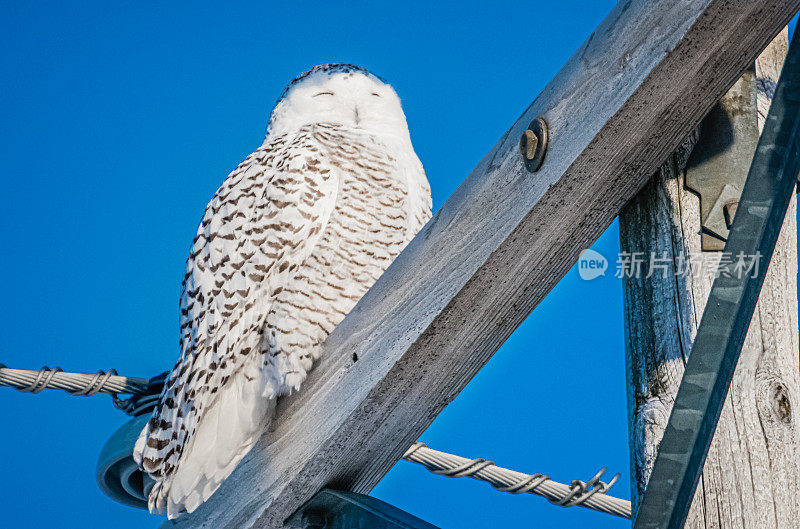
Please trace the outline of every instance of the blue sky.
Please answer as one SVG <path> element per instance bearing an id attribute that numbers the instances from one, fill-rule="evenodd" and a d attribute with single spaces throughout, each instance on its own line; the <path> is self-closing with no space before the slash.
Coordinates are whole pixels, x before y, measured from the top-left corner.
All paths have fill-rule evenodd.
<path id="1" fill-rule="evenodd" d="M 136 2 L 6 3 L 0 25 L 0 112 L 3 207 L 0 217 L 0 273 L 6 278 L 0 322 L 0 360 L 12 367 L 37 368 L 45 364 L 86 372 L 114 367 L 124 375 L 148 377 L 169 368 L 176 357 L 178 294 L 189 243 L 205 205 L 227 173 L 260 144 L 270 108 L 288 80 L 316 63 L 341 61 L 364 65 L 391 82 L 403 100 L 414 144 L 431 180 L 435 208 L 439 207 L 617 2 L 613 0 L 565 0 L 558 2 L 354 3 L 173 3 L 148 7 Z M 621 283 L 610 275 L 586 283 L 573 269 L 421 438 L 433 448 L 471 457 L 483 456 L 516 470 L 546 473 L 563 482 L 591 477 L 601 465 L 623 475 L 612 493 L 629 499 Z M 105 397 L 79 398 L 52 391 L 31 395 L 0 389 L 1 453 L 0 505 L 6 526 L 81 528 L 97 523 L 117 528 L 156 528 L 163 519 L 110 501 L 93 481 L 96 458 L 107 437 L 127 420 Z M 475 480 L 438 477 L 410 463 L 399 462 L 374 491 L 374 495 L 445 529 L 504 526 L 624 528 L 627 521 L 578 508 L 562 509 L 534 496 L 502 494 Z M 607 256 L 619 251 L 616 223 L 594 246 Z"/>

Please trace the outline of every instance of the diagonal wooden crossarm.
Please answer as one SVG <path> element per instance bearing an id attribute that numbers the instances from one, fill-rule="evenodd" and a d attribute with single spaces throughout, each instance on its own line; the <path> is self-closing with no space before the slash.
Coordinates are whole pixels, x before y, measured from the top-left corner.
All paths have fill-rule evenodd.
<path id="1" fill-rule="evenodd" d="M 164 526 L 225 529 L 281 527 L 285 519 L 324 486 L 367 493 L 483 365 L 609 224 L 629 199 L 797 11 L 800 0 L 630 0 L 617 6 L 513 125 L 326 342 L 322 359 L 298 395 L 279 401 L 278 417 L 260 442 L 212 498 L 194 512 Z M 519 151 L 520 137 L 530 122 L 541 114 L 549 124 L 550 140 L 543 166 L 535 173 L 528 172 Z M 529 69 L 546 49 L 532 49 L 519 62 Z M 506 405 L 498 395 L 498 406 Z"/>

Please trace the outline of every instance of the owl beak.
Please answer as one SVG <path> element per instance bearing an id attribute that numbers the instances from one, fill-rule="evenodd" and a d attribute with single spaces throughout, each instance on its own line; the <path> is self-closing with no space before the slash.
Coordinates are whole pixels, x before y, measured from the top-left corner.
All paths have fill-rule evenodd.
<path id="1" fill-rule="evenodd" d="M 360 121 L 358 106 L 355 106 L 354 109 L 354 120 L 356 125 L 358 125 Z"/>

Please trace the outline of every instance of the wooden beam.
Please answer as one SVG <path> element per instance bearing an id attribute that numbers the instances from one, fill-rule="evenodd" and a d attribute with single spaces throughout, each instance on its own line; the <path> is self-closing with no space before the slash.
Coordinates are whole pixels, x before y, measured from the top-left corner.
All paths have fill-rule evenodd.
<path id="1" fill-rule="evenodd" d="M 323 358 L 297 395 L 279 401 L 278 416 L 264 437 L 213 497 L 192 514 L 183 516 L 164 527 L 205 527 L 217 529 L 281 527 L 285 519 L 324 485 L 367 493 L 441 411 L 450 402 L 575 262 L 580 252 L 602 233 L 625 204 L 800 7 L 800 0 L 631 0 L 618 5 L 507 132 L 326 342 Z M 529 121 L 542 114 L 550 124 L 550 145 L 543 167 L 534 174 L 524 169 L 517 144 Z M 535 67 L 536 56 L 547 50 L 530 48 L 526 67 Z"/>

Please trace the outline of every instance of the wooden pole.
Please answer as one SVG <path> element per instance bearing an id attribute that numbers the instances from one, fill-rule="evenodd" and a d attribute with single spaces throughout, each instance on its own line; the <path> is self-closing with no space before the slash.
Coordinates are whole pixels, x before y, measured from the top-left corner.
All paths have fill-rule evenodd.
<path id="1" fill-rule="evenodd" d="M 797 248 L 796 201 L 791 202 L 704 469 L 685 528 L 689 529 L 712 528 L 800 528 L 800 408 L 800 373 L 798 363 Z M 699 134 L 695 133 L 668 159 L 648 185 L 619 214 L 622 255 L 640 255 L 645 273 L 652 254 L 663 267 L 666 255 L 671 263 L 666 274 L 657 268 L 650 277 L 623 276 L 626 331 L 626 363 L 628 383 L 628 408 L 634 513 L 645 488 L 713 279 L 713 269 L 722 257 L 722 252 L 701 252 L 699 196 L 686 189 L 684 180 L 686 163 Z M 758 121 L 761 128 L 768 109 L 770 88 L 774 88 L 789 43 L 785 29 L 755 62 L 758 81 Z"/>
<path id="2" fill-rule="evenodd" d="M 260 441 L 213 496 L 192 513 L 165 524 L 170 528 L 277 528 L 322 487 L 368 492 L 474 375 L 611 222 L 663 160 L 695 126 L 800 7 L 800 0 L 680 0 L 629 0 L 617 6 L 503 136 L 325 342 L 321 359 L 297 394 L 279 400 L 275 419 Z M 543 165 L 534 174 L 526 167 L 519 142 L 529 124 L 540 115 L 549 123 L 549 143 Z M 443 141 L 458 141 L 458 131 L 443 131 Z"/>

